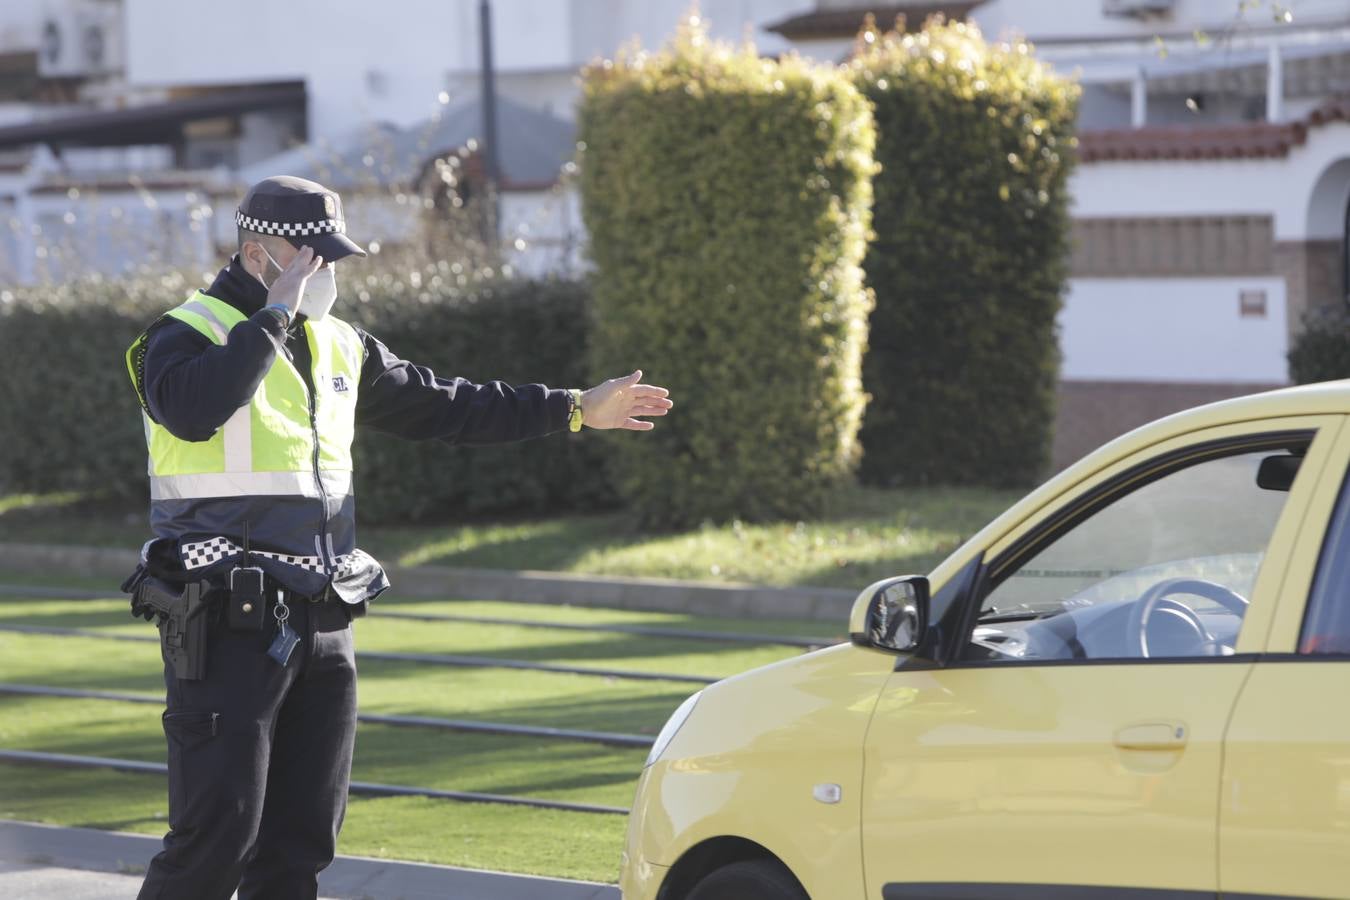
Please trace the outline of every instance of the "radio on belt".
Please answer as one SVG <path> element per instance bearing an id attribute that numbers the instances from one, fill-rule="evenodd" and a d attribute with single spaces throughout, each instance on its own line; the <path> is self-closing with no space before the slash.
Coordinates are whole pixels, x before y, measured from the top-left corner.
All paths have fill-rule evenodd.
<path id="1" fill-rule="evenodd" d="M 265 582 L 263 569 L 251 565 L 247 522 L 243 534 L 244 543 L 243 566 L 231 570 L 229 579 L 230 595 L 228 621 L 232 629 L 257 631 L 262 632 L 264 625 L 265 600 L 264 595 Z"/>

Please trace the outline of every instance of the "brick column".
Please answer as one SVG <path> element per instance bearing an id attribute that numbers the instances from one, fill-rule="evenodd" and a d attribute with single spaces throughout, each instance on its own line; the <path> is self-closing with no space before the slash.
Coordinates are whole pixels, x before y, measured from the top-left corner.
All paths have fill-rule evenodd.
<path id="1" fill-rule="evenodd" d="M 1300 330 L 1303 317 L 1310 310 L 1337 306 L 1345 302 L 1345 288 L 1342 270 L 1342 244 L 1335 240 L 1276 242 L 1273 259 L 1275 275 L 1285 278 L 1288 321 L 1288 331 L 1291 343 Z"/>

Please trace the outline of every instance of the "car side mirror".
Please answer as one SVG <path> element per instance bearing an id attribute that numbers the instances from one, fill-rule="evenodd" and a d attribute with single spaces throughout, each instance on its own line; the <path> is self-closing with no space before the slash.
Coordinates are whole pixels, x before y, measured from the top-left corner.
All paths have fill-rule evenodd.
<path id="1" fill-rule="evenodd" d="M 904 576 L 885 579 L 877 582 L 862 591 L 855 602 L 850 617 L 850 638 L 855 645 L 894 652 L 911 652 L 917 649 L 923 639 L 928 627 L 930 603 L 930 582 L 925 576 Z"/>

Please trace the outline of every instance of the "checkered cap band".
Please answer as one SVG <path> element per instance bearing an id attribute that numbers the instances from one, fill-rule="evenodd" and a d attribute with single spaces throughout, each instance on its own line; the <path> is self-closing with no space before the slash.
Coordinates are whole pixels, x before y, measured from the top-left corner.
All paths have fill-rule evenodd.
<path id="1" fill-rule="evenodd" d="M 207 567 L 230 557 L 242 555 L 243 549 L 224 537 L 216 537 L 208 540 L 181 544 L 180 553 L 185 569 L 192 570 Z M 251 555 L 269 559 L 320 574 L 325 574 L 325 563 L 321 557 L 279 553 L 254 550 Z M 336 556 L 335 561 L 339 575 L 355 569 L 362 558 L 368 557 L 363 551 L 357 550 L 352 554 Z"/>
<path id="2" fill-rule="evenodd" d="M 323 219 L 315 221 L 294 223 L 272 222 L 245 215 L 242 211 L 236 211 L 236 225 L 256 233 L 286 236 L 303 236 L 317 234 L 332 233 L 345 234 L 345 222 L 337 219 Z"/>

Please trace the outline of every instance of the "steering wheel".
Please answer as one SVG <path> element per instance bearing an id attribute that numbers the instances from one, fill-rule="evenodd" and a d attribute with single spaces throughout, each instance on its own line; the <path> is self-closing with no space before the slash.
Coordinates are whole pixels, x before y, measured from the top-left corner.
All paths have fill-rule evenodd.
<path id="1" fill-rule="evenodd" d="M 1127 648 L 1146 658 L 1150 656 L 1148 641 L 1148 629 L 1150 618 L 1161 609 L 1184 618 L 1206 643 L 1215 640 L 1195 612 L 1180 602 L 1168 599 L 1173 595 L 1186 594 L 1204 597 L 1217 603 L 1239 618 L 1244 617 L 1249 601 L 1230 589 L 1214 582 L 1192 578 L 1175 578 L 1163 581 L 1151 587 L 1131 606 L 1126 628 Z"/>

